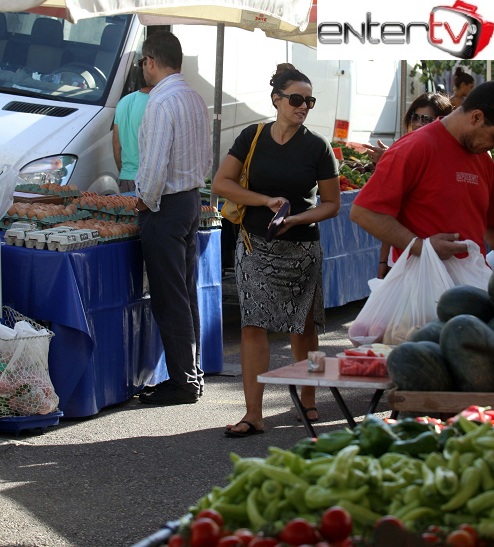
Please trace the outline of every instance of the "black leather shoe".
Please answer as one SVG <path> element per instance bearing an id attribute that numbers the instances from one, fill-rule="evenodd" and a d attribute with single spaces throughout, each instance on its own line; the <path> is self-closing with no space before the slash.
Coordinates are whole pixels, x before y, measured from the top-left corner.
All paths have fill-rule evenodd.
<path id="1" fill-rule="evenodd" d="M 198 402 L 199 398 L 199 395 L 183 389 L 165 383 L 156 388 L 153 392 L 147 393 L 140 393 L 139 398 L 140 402 L 147 404 L 151 404 L 165 406 L 169 406 L 185 404 L 192 404 Z"/>

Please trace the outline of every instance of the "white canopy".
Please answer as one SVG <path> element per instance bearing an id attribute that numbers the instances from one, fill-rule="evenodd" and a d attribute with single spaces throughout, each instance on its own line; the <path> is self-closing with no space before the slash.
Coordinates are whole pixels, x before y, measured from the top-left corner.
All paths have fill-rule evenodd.
<path id="1" fill-rule="evenodd" d="M 78 20 L 92 17 L 128 13 L 149 14 L 198 20 L 216 23 L 220 22 L 245 28 L 259 28 L 269 31 L 275 31 L 290 32 L 297 29 L 301 31 L 305 30 L 307 26 L 311 7 L 311 0 L 153 0 L 0 0 L 0 11 L 21 11 L 40 7 L 66 10 L 65 18 L 73 22 Z"/>

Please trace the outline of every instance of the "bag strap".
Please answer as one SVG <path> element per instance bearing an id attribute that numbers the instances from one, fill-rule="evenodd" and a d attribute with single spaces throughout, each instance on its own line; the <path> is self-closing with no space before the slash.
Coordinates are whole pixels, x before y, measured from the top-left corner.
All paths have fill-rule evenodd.
<path id="1" fill-rule="evenodd" d="M 251 144 L 249 152 L 244 163 L 244 167 L 245 175 L 246 179 L 248 180 L 250 168 L 250 164 L 257 142 L 259 137 L 264 127 L 265 123 L 261 121 L 258 125 L 256 133 Z"/>

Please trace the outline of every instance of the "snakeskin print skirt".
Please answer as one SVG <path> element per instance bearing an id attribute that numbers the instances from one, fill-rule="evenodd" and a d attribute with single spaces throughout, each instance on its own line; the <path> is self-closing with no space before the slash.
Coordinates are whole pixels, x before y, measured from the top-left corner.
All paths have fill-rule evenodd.
<path id="1" fill-rule="evenodd" d="M 250 234 L 253 251 L 248 254 L 240 234 L 237 240 L 235 259 L 235 271 L 241 314 L 241 326 L 257 326 L 273 332 L 280 332 L 302 334 L 304 330 L 306 319 L 313 303 L 314 320 L 318 332 L 324 332 L 325 319 L 322 286 L 322 253 L 319 241 L 296 242 L 279 240 L 268 242 L 263 238 Z"/>

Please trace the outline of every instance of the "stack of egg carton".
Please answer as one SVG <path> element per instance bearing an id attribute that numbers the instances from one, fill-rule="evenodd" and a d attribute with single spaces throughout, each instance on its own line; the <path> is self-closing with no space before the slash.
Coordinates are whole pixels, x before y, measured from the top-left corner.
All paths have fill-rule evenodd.
<path id="1" fill-rule="evenodd" d="M 40 250 L 45 249 L 59 251 L 67 251 L 76 250 L 96 245 L 100 239 L 99 234 L 97 230 L 83 229 L 78 229 L 68 226 L 62 226 L 44 229 L 39 229 L 36 223 L 22 222 L 15 222 L 5 233 L 5 243 L 8 245 L 23 246 Z"/>

